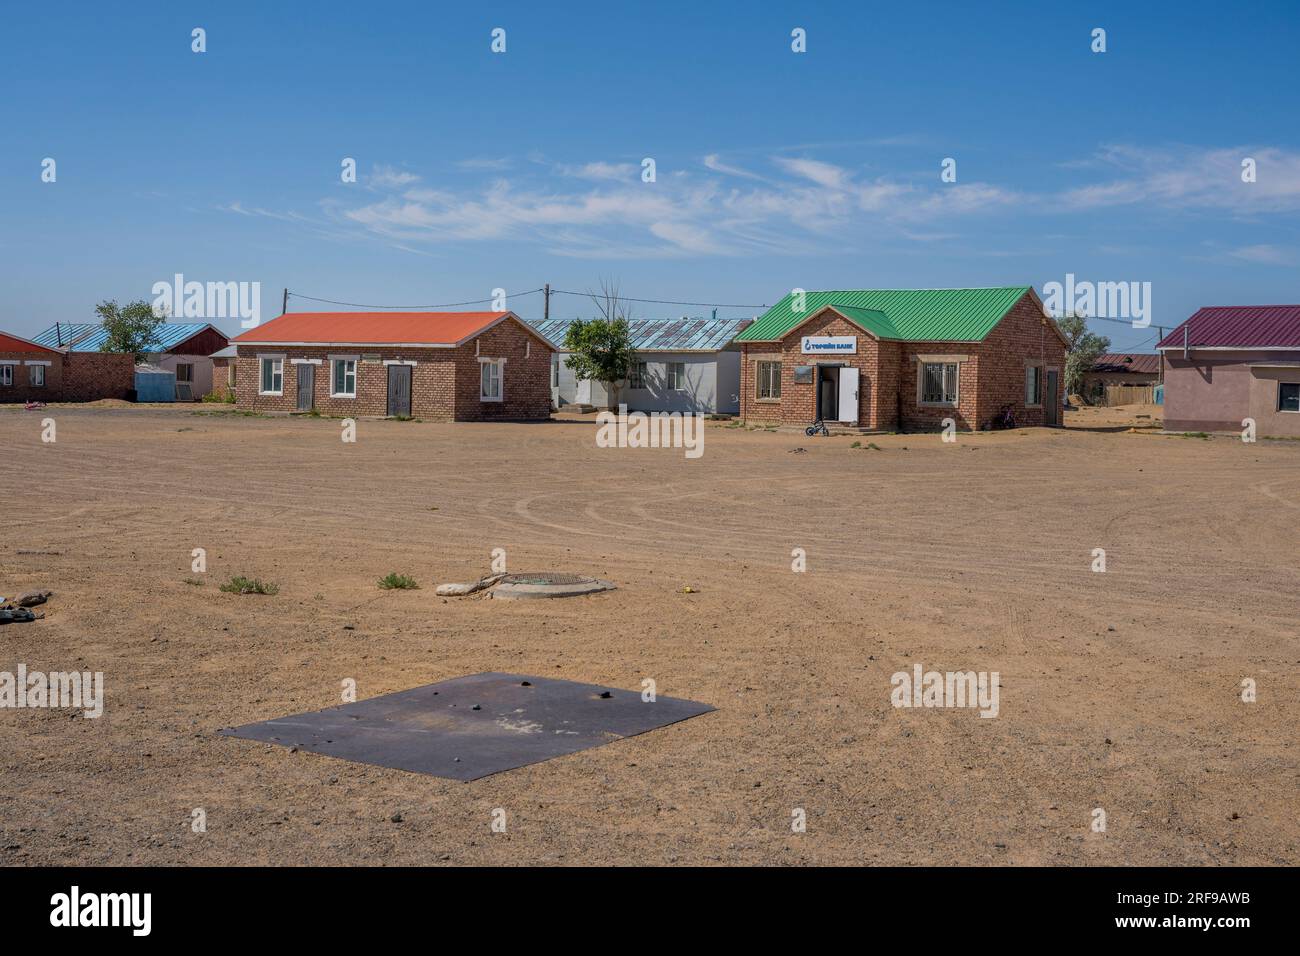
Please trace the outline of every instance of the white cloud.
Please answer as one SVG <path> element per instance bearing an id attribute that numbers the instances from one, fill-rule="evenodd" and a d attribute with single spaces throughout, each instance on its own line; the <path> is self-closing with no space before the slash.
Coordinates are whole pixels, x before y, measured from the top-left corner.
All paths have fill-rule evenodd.
<path id="1" fill-rule="evenodd" d="M 420 177 L 415 174 L 386 165 L 376 165 L 365 181 L 369 187 L 377 189 L 399 188 L 419 181 Z"/>

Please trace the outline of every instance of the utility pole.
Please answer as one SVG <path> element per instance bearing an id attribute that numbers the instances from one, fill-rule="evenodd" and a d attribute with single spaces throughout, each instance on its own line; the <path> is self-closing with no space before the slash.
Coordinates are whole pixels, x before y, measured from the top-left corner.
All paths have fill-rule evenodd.
<path id="1" fill-rule="evenodd" d="M 1160 357 L 1159 372 L 1158 380 L 1162 385 L 1164 381 L 1164 358 L 1163 351 L 1159 349 L 1159 343 L 1164 339 L 1164 330 L 1162 326 L 1157 326 L 1158 331 L 1157 350 Z"/>
<path id="2" fill-rule="evenodd" d="M 544 284 L 544 321 L 549 319 L 549 311 L 550 289 L 549 283 Z"/>
<path id="3" fill-rule="evenodd" d="M 283 290 L 282 309 L 282 315 L 287 313 L 287 308 L 288 292 L 287 287 Z"/>

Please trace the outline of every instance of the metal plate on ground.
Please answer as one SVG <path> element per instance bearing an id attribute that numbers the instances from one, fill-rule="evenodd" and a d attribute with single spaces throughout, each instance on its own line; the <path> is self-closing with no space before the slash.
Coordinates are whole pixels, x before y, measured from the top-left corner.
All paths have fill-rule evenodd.
<path id="1" fill-rule="evenodd" d="M 222 735 L 262 741 L 368 764 L 466 781 L 513 769 L 651 731 L 716 709 L 710 705 L 658 695 L 654 702 L 644 702 L 637 691 L 525 675 L 490 672 L 463 677 L 322 710 L 221 730 Z"/>

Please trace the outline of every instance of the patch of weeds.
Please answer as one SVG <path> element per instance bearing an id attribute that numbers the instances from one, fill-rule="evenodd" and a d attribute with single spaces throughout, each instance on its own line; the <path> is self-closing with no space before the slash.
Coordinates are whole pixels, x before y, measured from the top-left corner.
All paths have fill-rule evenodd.
<path id="1" fill-rule="evenodd" d="M 205 584 L 202 580 L 195 578 L 183 578 L 185 584 L 195 586 L 202 586 Z"/>
<path id="2" fill-rule="evenodd" d="M 273 583 L 252 579 L 242 576 L 236 576 L 231 578 L 229 582 L 220 586 L 220 590 L 227 593 L 273 595 L 278 594 L 279 586 Z"/>
<path id="3" fill-rule="evenodd" d="M 1210 434 L 1202 431 L 1200 432 L 1187 432 L 1179 433 L 1177 437 L 1188 438 L 1197 438 L 1205 440 L 1210 440 L 1211 438 Z"/>
<path id="4" fill-rule="evenodd" d="M 871 450 L 875 450 L 879 451 L 882 450 L 880 446 L 876 445 L 873 441 L 867 444 L 867 448 Z"/>
<path id="5" fill-rule="evenodd" d="M 385 590 L 398 589 L 419 589 L 418 583 L 411 577 L 393 572 L 378 580 L 378 587 Z"/>
<path id="6" fill-rule="evenodd" d="M 320 419 L 322 416 L 318 408 L 312 407 L 307 414 L 307 417 L 315 418 Z"/>
<path id="7" fill-rule="evenodd" d="M 855 441 L 851 443 L 850 448 L 855 449 L 863 447 L 861 441 Z"/>
<path id="8" fill-rule="evenodd" d="M 408 422 L 416 420 L 410 415 L 399 414 L 392 416 L 392 420 L 403 422 Z"/>

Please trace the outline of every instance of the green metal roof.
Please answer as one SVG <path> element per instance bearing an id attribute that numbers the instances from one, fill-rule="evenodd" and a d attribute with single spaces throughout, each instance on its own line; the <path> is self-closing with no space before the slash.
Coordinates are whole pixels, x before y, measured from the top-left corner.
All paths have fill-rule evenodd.
<path id="1" fill-rule="evenodd" d="M 789 294 L 738 335 L 734 341 L 778 341 L 827 306 L 832 306 L 869 333 L 879 338 L 909 341 L 981 341 L 1020 298 L 1030 290 L 1030 286 L 956 289 L 810 291 L 805 293 L 805 308 L 797 313 L 793 310 L 794 294 Z"/>

